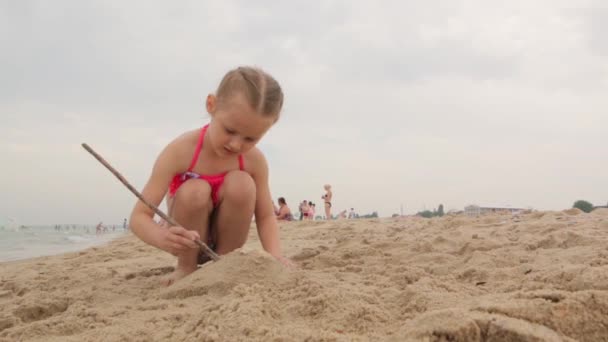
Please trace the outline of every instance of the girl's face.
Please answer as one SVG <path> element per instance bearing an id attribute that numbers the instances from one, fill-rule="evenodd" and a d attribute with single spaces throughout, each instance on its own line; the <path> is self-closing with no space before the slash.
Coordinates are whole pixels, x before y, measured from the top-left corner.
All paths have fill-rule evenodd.
<path id="1" fill-rule="evenodd" d="M 275 122 L 275 118 L 263 116 L 255 111 L 246 101 L 242 95 L 235 95 L 229 101 L 218 106 L 217 99 L 214 95 L 209 95 L 207 99 L 207 109 L 212 118 L 208 133 L 216 154 L 221 157 L 227 157 L 234 156 L 245 153 L 255 146 Z"/>

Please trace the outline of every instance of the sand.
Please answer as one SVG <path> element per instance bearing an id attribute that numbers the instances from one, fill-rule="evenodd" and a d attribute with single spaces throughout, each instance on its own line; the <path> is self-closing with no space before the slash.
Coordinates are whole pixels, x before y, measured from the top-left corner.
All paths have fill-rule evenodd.
<path id="1" fill-rule="evenodd" d="M 345 220 L 329 222 L 294 222 L 280 225 L 285 254 L 296 262 L 298 269 L 287 269 L 261 250 L 254 229 L 246 246 L 199 270 L 168 288 L 159 286 L 162 277 L 172 270 L 175 259 L 129 236 L 108 245 L 70 254 L 0 264 L 0 341 L 55 341 L 426 341 L 608 341 L 608 210 L 599 210 L 590 214 L 569 210 L 562 212 L 535 212 L 521 216 L 501 215 L 472 218 L 457 216 L 429 219 L 413 217 L 369 220 Z"/>

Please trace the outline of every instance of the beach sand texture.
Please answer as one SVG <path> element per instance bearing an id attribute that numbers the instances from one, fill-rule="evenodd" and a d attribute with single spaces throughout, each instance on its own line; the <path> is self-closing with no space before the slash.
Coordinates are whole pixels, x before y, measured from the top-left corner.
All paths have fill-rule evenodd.
<path id="1" fill-rule="evenodd" d="M 75 253 L 0 264 L 0 341 L 426 341 L 608 341 L 608 208 L 588 214 L 572 209 L 561 212 L 535 212 L 519 216 L 497 215 L 472 218 L 457 216 L 429 219 L 413 217 L 388 219 L 297 222 L 280 224 L 285 254 L 298 264 L 298 269 L 287 269 L 262 251 L 254 228 L 246 246 L 201 269 L 168 288 L 160 287 L 160 280 L 175 266 L 173 257 L 144 244 L 131 235 L 106 245 Z"/>

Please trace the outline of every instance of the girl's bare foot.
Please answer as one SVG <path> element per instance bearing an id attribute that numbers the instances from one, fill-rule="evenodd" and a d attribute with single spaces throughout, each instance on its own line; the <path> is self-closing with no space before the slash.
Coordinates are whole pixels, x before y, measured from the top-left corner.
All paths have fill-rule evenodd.
<path id="1" fill-rule="evenodd" d="M 181 279 L 194 272 L 197 268 L 183 268 L 178 266 L 173 272 L 165 277 L 161 280 L 161 284 L 164 286 L 169 286 L 173 284 L 177 281 Z"/>

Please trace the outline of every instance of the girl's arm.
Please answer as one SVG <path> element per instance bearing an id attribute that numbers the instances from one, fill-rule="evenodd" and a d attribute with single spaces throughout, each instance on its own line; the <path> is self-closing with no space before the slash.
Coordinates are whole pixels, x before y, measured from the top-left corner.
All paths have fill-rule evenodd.
<path id="1" fill-rule="evenodd" d="M 254 169 L 251 173 L 256 186 L 256 195 L 255 216 L 258 233 L 263 249 L 275 257 L 282 260 L 282 255 L 279 237 L 279 230 L 276 216 L 273 211 L 273 205 L 268 183 L 268 168 L 265 158 L 259 150 L 255 149 L 252 154 L 252 158 Z"/>
<path id="2" fill-rule="evenodd" d="M 190 232 L 181 227 L 172 227 L 169 229 L 162 227 L 153 220 L 155 212 L 142 202 L 138 200 L 135 205 L 131 214 L 130 221 L 131 231 L 143 241 L 151 245 L 175 255 L 187 248 L 195 248 L 196 246 L 191 239 L 198 238 L 198 234 L 194 232 Z M 149 202 L 155 206 L 158 207 L 167 192 L 169 184 L 176 171 L 179 166 L 176 150 L 178 147 L 176 142 L 173 142 L 164 149 L 159 156 L 156 161 L 149 179 L 142 191 L 142 196 Z"/>

